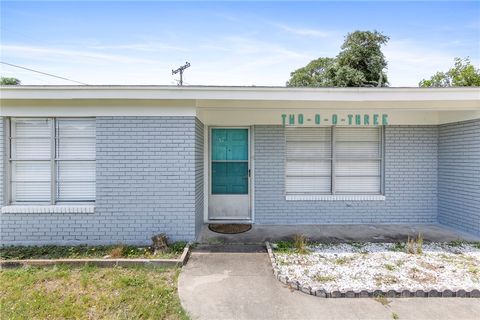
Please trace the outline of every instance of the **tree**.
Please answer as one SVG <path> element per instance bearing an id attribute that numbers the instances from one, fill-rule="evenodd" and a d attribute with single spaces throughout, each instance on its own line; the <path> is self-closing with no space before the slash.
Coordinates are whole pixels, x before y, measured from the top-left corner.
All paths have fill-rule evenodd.
<path id="1" fill-rule="evenodd" d="M 326 87 L 334 85 L 332 79 L 334 75 L 335 65 L 335 59 L 331 58 L 319 58 L 312 61 L 304 67 L 300 68 L 295 71 L 291 73 L 291 79 L 287 82 L 287 86 L 296 87 Z"/>
<path id="2" fill-rule="evenodd" d="M 11 77 L 1 77 L 0 80 L 0 85 L 20 85 L 21 81 L 19 79 Z"/>
<path id="3" fill-rule="evenodd" d="M 388 83 L 385 71 L 387 66 L 387 62 L 381 50 L 381 46 L 388 42 L 389 37 L 382 34 L 376 31 L 356 31 L 348 34 L 344 43 L 341 48 L 342 50 L 337 56 L 338 65 L 337 82 L 337 86 L 386 86 Z"/>
<path id="4" fill-rule="evenodd" d="M 335 58 L 322 57 L 312 61 L 307 65 L 294 71 L 290 75 L 291 77 L 286 86 L 297 87 L 350 87 L 373 86 L 387 86 L 388 82 L 385 70 L 387 66 L 387 62 L 381 50 L 381 46 L 388 42 L 389 37 L 382 34 L 376 31 L 355 31 L 347 35 L 339 53 Z"/>
<path id="5" fill-rule="evenodd" d="M 468 57 L 464 59 L 458 58 L 454 58 L 454 66 L 446 72 L 438 72 L 433 75 L 430 79 L 424 79 L 419 83 L 419 87 L 455 87 L 476 86 L 480 86 L 480 69 L 476 68 L 471 63 Z"/>

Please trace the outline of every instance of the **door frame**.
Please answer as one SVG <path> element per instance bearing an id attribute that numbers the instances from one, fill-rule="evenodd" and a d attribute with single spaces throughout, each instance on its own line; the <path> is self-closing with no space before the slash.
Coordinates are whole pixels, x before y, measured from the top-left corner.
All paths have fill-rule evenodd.
<path id="1" fill-rule="evenodd" d="M 253 193 L 254 187 L 254 163 L 253 159 L 254 153 L 254 134 L 252 126 L 228 126 L 214 125 L 210 126 L 204 125 L 207 132 L 204 138 L 204 148 L 207 152 L 204 153 L 204 190 L 207 192 L 204 192 L 204 223 L 211 223 L 225 222 L 232 223 L 253 223 L 254 219 L 254 197 Z M 212 163 L 211 158 L 212 140 L 212 129 L 247 129 L 248 133 L 248 168 L 250 171 L 250 175 L 248 178 L 248 197 L 249 217 L 244 219 L 210 219 L 209 210 L 209 199 L 211 195 L 211 167 Z"/>

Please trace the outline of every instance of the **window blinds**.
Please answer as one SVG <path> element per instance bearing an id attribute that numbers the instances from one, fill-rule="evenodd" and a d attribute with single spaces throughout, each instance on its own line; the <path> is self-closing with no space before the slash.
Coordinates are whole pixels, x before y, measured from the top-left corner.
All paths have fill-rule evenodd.
<path id="1" fill-rule="evenodd" d="M 38 202 L 43 203 L 95 201 L 95 119 L 26 119 L 16 118 L 11 121 L 10 137 L 11 189 L 11 202 L 16 203 Z"/>
<path id="2" fill-rule="evenodd" d="M 361 128 L 336 128 L 335 133 L 335 193 L 342 194 L 380 194 L 381 163 L 380 132 L 379 128 Z"/>
<path id="3" fill-rule="evenodd" d="M 11 135 L 11 194 L 13 202 L 50 202 L 51 196 L 51 146 L 52 120 L 46 119 L 24 120 L 18 119 L 12 122 Z"/>
<path id="4" fill-rule="evenodd" d="M 372 128 L 358 127 L 354 128 L 334 127 L 323 127 L 319 128 L 285 128 L 286 142 L 286 194 L 381 194 L 381 163 L 382 159 L 381 138 L 381 128 Z"/>
<path id="5" fill-rule="evenodd" d="M 286 128 L 286 190 L 287 194 L 323 194 L 331 192 L 331 128 Z"/>
<path id="6" fill-rule="evenodd" d="M 68 120 L 60 119 L 56 121 L 56 157 L 57 161 L 56 170 L 56 197 L 58 202 L 93 201 L 95 198 L 95 121 L 90 119 L 78 120 Z"/>

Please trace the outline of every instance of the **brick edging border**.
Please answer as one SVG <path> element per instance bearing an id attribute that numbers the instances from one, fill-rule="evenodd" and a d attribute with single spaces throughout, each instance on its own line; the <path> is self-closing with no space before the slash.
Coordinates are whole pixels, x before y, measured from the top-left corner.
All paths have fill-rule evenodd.
<path id="1" fill-rule="evenodd" d="M 91 265 L 99 267 L 110 267 L 121 266 L 125 267 L 134 266 L 145 266 L 168 267 L 182 267 L 187 263 L 192 243 L 190 241 L 185 247 L 181 255 L 178 259 L 130 259 L 126 258 L 120 259 L 100 259 L 102 258 L 94 259 L 36 259 L 14 260 L 0 260 L 0 268 L 15 268 L 27 266 L 50 266 L 62 264 L 77 267 L 81 267 L 87 265 Z"/>
<path id="2" fill-rule="evenodd" d="M 321 289 L 317 290 L 309 286 L 301 286 L 299 282 L 294 279 L 290 279 L 286 276 L 281 274 L 275 259 L 272 248 L 268 241 L 265 243 L 272 267 L 274 276 L 277 280 L 293 289 L 300 291 L 306 294 L 323 298 L 369 298 L 381 296 L 391 298 L 431 297 L 448 297 L 471 298 L 480 298 L 480 290 L 476 289 L 457 289 L 459 290 L 444 289 L 418 290 L 414 291 L 406 290 L 401 291 L 391 290 L 386 291 L 380 290 L 348 290 L 342 291 L 336 290 L 331 292 Z"/>

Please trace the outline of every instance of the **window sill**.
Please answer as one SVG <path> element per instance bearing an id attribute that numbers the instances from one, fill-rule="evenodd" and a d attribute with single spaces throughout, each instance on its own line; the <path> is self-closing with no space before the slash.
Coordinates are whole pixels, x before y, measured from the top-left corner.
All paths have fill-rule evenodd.
<path id="1" fill-rule="evenodd" d="M 93 214 L 95 210 L 95 205 L 10 205 L 8 206 L 3 206 L 1 209 L 1 214 L 52 214 L 62 213 L 73 214 L 71 213 Z"/>
<path id="2" fill-rule="evenodd" d="M 383 195 L 286 195 L 286 200 L 289 201 L 385 201 L 387 198 Z"/>

